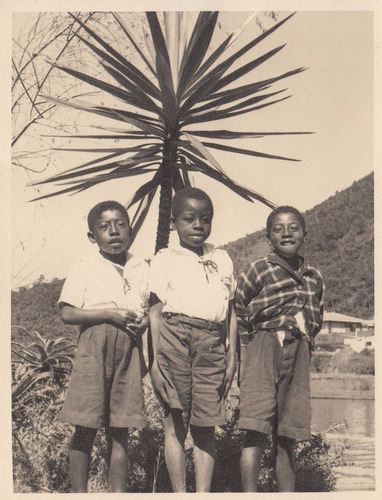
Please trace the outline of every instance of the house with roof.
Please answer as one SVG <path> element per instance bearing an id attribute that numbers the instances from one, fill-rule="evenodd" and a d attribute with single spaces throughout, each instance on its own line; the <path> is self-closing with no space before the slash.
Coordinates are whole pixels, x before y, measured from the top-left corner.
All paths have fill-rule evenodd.
<path id="1" fill-rule="evenodd" d="M 362 331 L 366 329 L 370 329 L 374 326 L 374 322 L 370 320 L 366 320 L 342 314 L 334 312 L 325 312 L 324 315 L 322 328 L 320 333 L 334 334 L 332 333 L 350 334 L 357 335 Z"/>
<path id="2" fill-rule="evenodd" d="M 318 341 L 325 344 L 348 345 L 356 352 L 360 352 L 364 349 L 374 349 L 374 320 L 366 320 L 334 312 L 325 312 L 324 315 L 322 328 L 320 332 Z"/>

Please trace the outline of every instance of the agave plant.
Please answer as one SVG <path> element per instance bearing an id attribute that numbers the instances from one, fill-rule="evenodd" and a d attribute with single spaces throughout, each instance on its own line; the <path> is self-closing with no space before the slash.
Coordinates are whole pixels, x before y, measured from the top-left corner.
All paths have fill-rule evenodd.
<path id="1" fill-rule="evenodd" d="M 163 20 L 154 12 L 146 12 L 148 31 L 145 36 L 147 51 L 142 48 L 119 13 L 112 14 L 117 25 L 122 31 L 128 43 L 133 45 L 144 69 L 130 62 L 121 51 L 114 48 L 99 34 L 73 14 L 71 15 L 89 36 L 86 40 L 77 32 L 77 36 L 97 57 L 105 78 L 101 79 L 63 65 L 57 61 L 51 63 L 61 70 L 119 100 L 123 104 L 116 107 L 81 102 L 75 99 L 65 100 L 43 96 L 57 104 L 115 120 L 121 126 L 107 129 L 109 134 L 65 136 L 70 137 L 104 140 L 105 148 L 77 149 L 71 150 L 98 153 L 97 158 L 35 184 L 56 182 L 69 186 L 36 199 L 67 193 L 77 193 L 103 182 L 152 172 L 152 178 L 139 187 L 125 206 L 129 209 L 135 205 L 132 242 L 144 221 L 156 192 L 160 192 L 156 250 L 167 246 L 169 237 L 170 208 L 173 192 L 190 185 L 190 172 L 198 172 L 216 180 L 250 202 L 257 200 L 271 207 L 276 205 L 249 187 L 241 186 L 230 178 L 213 155 L 211 149 L 264 159 L 297 160 L 228 145 L 226 141 L 305 132 L 272 132 L 252 131 L 244 132 L 211 128 L 211 123 L 255 111 L 279 102 L 290 97 L 278 95 L 286 90 L 269 91 L 272 84 L 301 72 L 305 68 L 298 68 L 271 78 L 256 81 L 253 71 L 281 50 L 283 46 L 277 47 L 233 70 L 235 62 L 283 25 L 291 16 L 285 18 L 229 55 L 229 49 L 245 26 L 228 35 L 214 50 L 211 42 L 218 19 L 218 12 L 200 12 L 191 30 L 185 29 L 186 15 L 181 12 L 163 14 Z M 122 147 L 107 146 L 107 141 L 118 140 L 127 144 Z M 238 80 L 251 73 L 251 84 L 240 84 Z"/>
<path id="2" fill-rule="evenodd" d="M 20 342 L 12 341 L 11 343 L 12 361 L 15 365 L 22 364 L 23 368 L 30 373 L 48 373 L 52 378 L 57 379 L 70 373 L 73 364 L 74 352 L 76 345 L 72 340 L 66 337 L 49 338 L 45 340 L 37 331 L 29 332 L 20 326 L 16 326 L 31 342 L 25 344 Z"/>

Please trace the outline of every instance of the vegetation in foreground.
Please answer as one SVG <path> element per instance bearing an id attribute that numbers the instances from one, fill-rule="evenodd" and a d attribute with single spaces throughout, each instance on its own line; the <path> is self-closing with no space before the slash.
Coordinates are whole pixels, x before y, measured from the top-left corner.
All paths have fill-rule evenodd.
<path id="1" fill-rule="evenodd" d="M 19 342 L 13 346 L 14 358 L 12 366 L 14 491 L 19 493 L 48 492 L 70 492 L 68 453 L 72 431 L 71 426 L 61 422 L 58 417 L 63 400 L 74 353 L 74 344 L 69 338 L 45 339 L 36 332 L 31 333 L 24 331 L 24 344 Z M 145 395 L 149 424 L 148 429 L 132 431 L 130 437 L 130 451 L 129 492 L 171 492 L 169 480 L 163 456 L 163 439 L 162 412 L 147 377 L 145 385 Z M 297 450 L 297 491 L 332 491 L 336 479 L 332 468 L 343 464 L 344 441 L 335 445 L 326 443 L 322 435 L 317 434 L 309 441 L 299 444 Z M 238 403 L 234 397 L 227 404 L 227 412 L 230 417 L 228 423 L 217 430 L 217 458 L 212 487 L 213 492 L 241 492 L 239 461 L 242 435 L 237 429 Z M 90 473 L 89 492 L 107 492 L 106 439 L 101 431 L 96 437 Z M 260 484 L 261 491 L 275 491 L 276 485 L 273 472 L 274 456 L 271 440 L 263 457 Z M 191 492 L 195 491 L 193 472 L 192 443 L 188 441 L 187 457 L 188 479 L 187 489 Z"/>

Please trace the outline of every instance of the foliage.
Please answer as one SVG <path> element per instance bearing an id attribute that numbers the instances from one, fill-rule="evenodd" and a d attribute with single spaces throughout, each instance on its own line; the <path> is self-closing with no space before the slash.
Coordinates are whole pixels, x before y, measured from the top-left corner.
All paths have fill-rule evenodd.
<path id="1" fill-rule="evenodd" d="M 78 333 L 74 326 L 63 324 L 57 304 L 60 295 L 64 280 L 54 279 L 50 282 L 46 282 L 42 280 L 38 280 L 30 287 L 22 287 L 18 290 L 11 293 L 11 314 L 12 324 L 17 325 L 22 325 L 27 331 L 36 330 L 45 338 L 59 336 L 64 336 L 76 340 Z M 12 340 L 19 342 L 23 342 L 24 334 L 17 328 L 12 328 Z"/>
<path id="2" fill-rule="evenodd" d="M 56 60 L 51 63 L 64 73 L 104 93 L 96 104 L 50 96 L 41 96 L 49 102 L 113 120 L 120 128 L 96 126 L 105 132 L 101 134 L 66 136 L 64 138 L 94 139 L 106 144 L 101 148 L 63 148 L 72 151 L 97 153 L 96 159 L 34 184 L 60 183 L 60 190 L 37 198 L 41 199 L 63 193 L 77 193 L 103 182 L 149 173 L 151 178 L 138 189 L 127 204 L 128 208 L 137 205 L 132 221 L 133 229 L 132 241 L 144 221 L 154 197 L 159 187 L 160 195 L 156 250 L 168 245 L 172 191 L 190 185 L 189 173 L 198 172 L 214 179 L 249 201 L 258 200 L 272 208 L 274 204 L 248 187 L 244 187 L 231 180 L 212 154 L 211 149 L 260 158 L 297 161 L 293 159 L 227 145 L 226 141 L 305 132 L 267 132 L 253 131 L 243 132 L 205 128 L 205 124 L 255 111 L 285 100 L 288 96 L 280 96 L 286 89 L 268 91 L 274 84 L 301 72 L 305 68 L 298 68 L 265 80 L 257 80 L 254 71 L 280 51 L 284 46 L 277 47 L 258 57 L 251 56 L 248 62 L 243 58 L 263 40 L 284 24 L 291 16 L 287 17 L 244 45 L 230 52 L 243 28 L 256 15 L 252 14 L 236 32 L 231 33 L 211 51 L 213 37 L 219 13 L 204 11 L 199 13 L 189 32 L 187 28 L 187 15 L 183 12 L 164 12 L 163 19 L 155 12 L 146 12 L 147 30 L 145 34 L 147 49 L 143 50 L 137 43 L 130 25 L 131 18 L 113 12 L 108 18 L 118 33 L 124 35 L 126 43 L 116 46 L 107 40 L 91 20 L 85 25 L 77 15 L 69 14 L 89 37 L 76 33 L 77 38 L 93 52 L 100 65 L 97 76 L 82 68 L 66 65 Z M 126 45 L 134 48 L 141 64 L 132 64 L 126 53 Z M 246 75 L 251 77 L 251 83 L 244 85 Z M 115 147 L 114 141 L 119 141 L 123 147 Z"/>
<path id="3" fill-rule="evenodd" d="M 70 373 L 73 361 L 75 344 L 72 340 L 64 337 L 45 339 L 37 332 L 28 332 L 25 328 L 16 327 L 26 336 L 25 343 L 12 341 L 12 389 L 13 419 L 15 423 L 21 423 L 28 412 L 28 407 L 35 402 L 41 405 L 54 401 L 58 394 L 62 389 Z"/>
<path id="4" fill-rule="evenodd" d="M 327 310 L 367 319 L 374 315 L 374 212 L 374 175 L 370 174 L 304 213 L 308 234 L 304 249 L 304 253 L 308 262 L 317 267 L 323 275 L 326 288 L 325 297 L 325 306 Z M 233 260 L 236 274 L 242 272 L 248 263 L 267 254 L 269 249 L 265 239 L 265 229 L 246 236 L 224 246 Z"/>
<path id="5" fill-rule="evenodd" d="M 358 375 L 375 375 L 375 351 L 371 350 L 365 349 L 359 353 L 355 353 L 350 347 L 345 346 L 345 348 L 339 351 L 334 354 L 331 361 L 332 369 L 341 372 L 349 372 Z"/>

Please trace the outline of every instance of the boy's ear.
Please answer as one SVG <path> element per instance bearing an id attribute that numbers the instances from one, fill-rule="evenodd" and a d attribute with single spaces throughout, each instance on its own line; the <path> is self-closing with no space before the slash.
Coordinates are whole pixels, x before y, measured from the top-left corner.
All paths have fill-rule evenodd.
<path id="1" fill-rule="evenodd" d="M 268 242 L 268 243 L 272 248 L 272 244 L 270 238 L 268 234 L 266 234 L 266 238 Z"/>
<path id="2" fill-rule="evenodd" d="M 176 229 L 175 225 L 175 221 L 174 217 L 170 217 L 170 231 L 175 231 Z"/>
<path id="3" fill-rule="evenodd" d="M 307 236 L 307 232 L 305 231 L 303 238 L 303 242 L 305 242 Z"/>
<path id="4" fill-rule="evenodd" d="M 88 238 L 91 242 L 92 243 L 96 243 L 96 241 L 92 232 L 90 230 L 87 234 Z"/>

